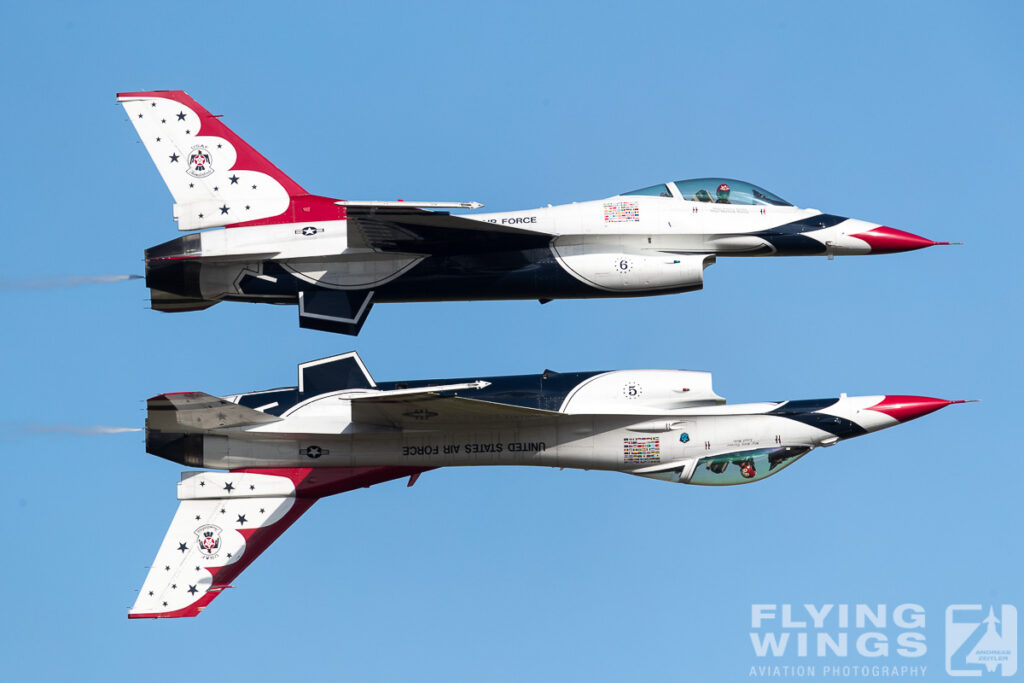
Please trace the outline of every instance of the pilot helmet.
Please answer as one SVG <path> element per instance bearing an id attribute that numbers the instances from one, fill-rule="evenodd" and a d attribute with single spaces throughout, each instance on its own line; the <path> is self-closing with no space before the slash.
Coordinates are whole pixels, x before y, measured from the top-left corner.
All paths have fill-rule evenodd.
<path id="1" fill-rule="evenodd" d="M 729 184 L 723 183 L 718 186 L 717 191 L 717 195 L 719 198 L 723 198 L 727 199 L 729 197 L 730 189 Z"/>

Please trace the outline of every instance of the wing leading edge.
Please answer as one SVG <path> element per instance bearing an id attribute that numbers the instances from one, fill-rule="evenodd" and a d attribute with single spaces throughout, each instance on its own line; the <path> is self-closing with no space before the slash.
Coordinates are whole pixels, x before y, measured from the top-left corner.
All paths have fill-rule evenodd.
<path id="1" fill-rule="evenodd" d="M 557 417 L 562 413 L 453 395 L 443 387 L 427 387 L 421 390 L 407 392 L 397 391 L 351 399 L 352 420 L 356 423 L 416 430 L 426 430 L 491 421 Z"/>

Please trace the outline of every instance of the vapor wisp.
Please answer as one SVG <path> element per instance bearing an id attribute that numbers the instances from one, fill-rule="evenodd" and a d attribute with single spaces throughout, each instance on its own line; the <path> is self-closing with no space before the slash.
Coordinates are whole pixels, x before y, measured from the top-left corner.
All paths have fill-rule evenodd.
<path id="1" fill-rule="evenodd" d="M 19 430 L 24 434 L 61 434 L 83 436 L 105 434 L 114 434 L 143 431 L 141 428 L 119 427 L 97 425 L 93 426 L 88 426 L 68 424 L 22 424 Z"/>
<path id="2" fill-rule="evenodd" d="M 120 282 L 129 280 L 142 279 L 144 276 L 133 274 L 121 274 L 117 275 L 69 276 L 36 279 L 22 279 L 18 280 L 0 279 L 0 292 L 60 289 L 68 289 L 91 284 L 103 284 Z"/>

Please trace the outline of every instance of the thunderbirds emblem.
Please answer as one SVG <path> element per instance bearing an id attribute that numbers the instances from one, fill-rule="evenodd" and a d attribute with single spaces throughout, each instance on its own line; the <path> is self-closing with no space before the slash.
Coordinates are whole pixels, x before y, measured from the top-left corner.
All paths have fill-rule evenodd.
<path id="1" fill-rule="evenodd" d="M 221 540 L 220 536 L 221 532 L 220 528 L 214 525 L 208 524 L 200 527 L 194 532 L 197 537 L 199 551 L 207 558 L 211 559 L 217 556 L 220 549 Z"/>
<path id="2" fill-rule="evenodd" d="M 208 149 L 202 146 L 194 146 L 188 157 L 188 163 L 186 171 L 189 175 L 198 178 L 203 178 L 213 173 L 212 160 Z"/>

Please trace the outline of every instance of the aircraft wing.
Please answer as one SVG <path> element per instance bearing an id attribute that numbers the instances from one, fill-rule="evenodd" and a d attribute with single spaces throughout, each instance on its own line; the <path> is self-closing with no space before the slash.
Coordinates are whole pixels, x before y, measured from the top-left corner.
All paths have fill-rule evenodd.
<path id="1" fill-rule="evenodd" d="M 196 616 L 293 523 L 321 497 L 352 490 L 407 476 L 413 477 L 430 468 L 406 467 L 355 467 L 351 468 L 292 468 L 240 470 L 229 472 L 184 472 L 178 487 L 179 506 L 136 600 L 128 618 L 164 618 Z"/>
<path id="2" fill-rule="evenodd" d="M 516 250 L 547 247 L 553 237 L 549 234 L 515 227 L 498 225 L 450 214 L 413 208 L 391 207 L 348 207 L 349 245 L 367 247 L 382 251 L 434 255 Z"/>
<path id="3" fill-rule="evenodd" d="M 412 430 L 430 430 L 490 421 L 558 416 L 562 413 L 453 395 L 453 391 L 440 391 L 436 388 L 428 388 L 422 391 L 393 392 L 351 399 L 352 421 L 358 423 Z"/>

